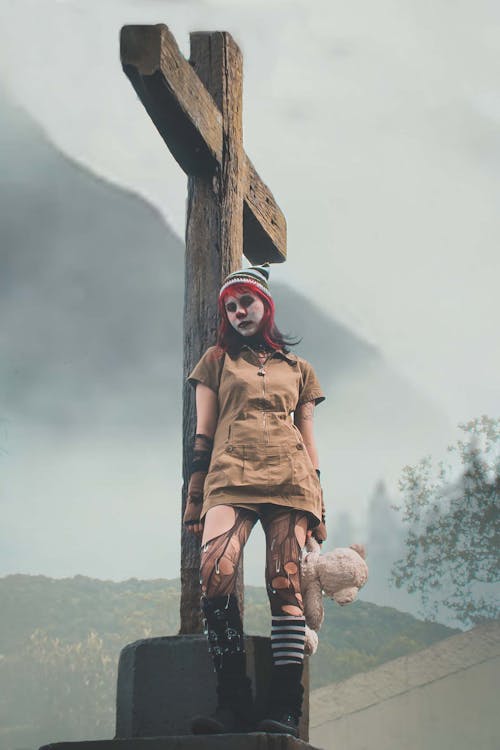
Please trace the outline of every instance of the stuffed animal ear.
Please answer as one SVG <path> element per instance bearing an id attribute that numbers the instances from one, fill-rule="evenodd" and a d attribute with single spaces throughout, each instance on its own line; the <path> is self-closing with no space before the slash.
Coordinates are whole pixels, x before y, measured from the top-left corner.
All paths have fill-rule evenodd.
<path id="1" fill-rule="evenodd" d="M 350 548 L 357 552 L 364 561 L 366 558 L 366 550 L 364 545 L 360 544 L 354 544 L 350 545 Z"/>

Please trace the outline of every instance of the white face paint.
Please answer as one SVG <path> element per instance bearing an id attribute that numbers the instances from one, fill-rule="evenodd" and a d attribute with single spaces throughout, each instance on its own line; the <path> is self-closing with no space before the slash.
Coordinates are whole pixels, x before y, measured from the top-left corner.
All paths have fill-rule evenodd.
<path id="1" fill-rule="evenodd" d="M 230 324 L 237 332 L 246 337 L 253 336 L 258 333 L 265 311 L 264 303 L 258 296 L 248 292 L 238 295 L 226 297 L 225 308 L 228 320 Z"/>

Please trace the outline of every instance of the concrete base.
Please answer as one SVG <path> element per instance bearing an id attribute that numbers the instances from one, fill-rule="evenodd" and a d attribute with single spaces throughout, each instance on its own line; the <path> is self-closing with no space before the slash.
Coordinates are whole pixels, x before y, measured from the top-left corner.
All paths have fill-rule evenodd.
<path id="1" fill-rule="evenodd" d="M 220 750 L 317 750 L 301 740 L 293 738 L 289 735 L 254 733 L 251 734 L 237 734 L 171 737 L 133 738 L 126 739 L 63 743 L 52 744 L 43 746 L 40 750 Z"/>
<path id="2" fill-rule="evenodd" d="M 116 738 L 156 737 L 164 743 L 167 736 L 179 741 L 179 736 L 190 735 L 190 720 L 197 714 L 210 715 L 216 707 L 215 675 L 211 659 L 208 653 L 205 636 L 199 635 L 184 635 L 141 640 L 128 645 L 121 652 L 118 671 L 116 727 Z M 246 637 L 247 671 L 254 687 L 257 716 L 262 719 L 266 710 L 272 663 L 270 639 L 257 636 Z M 307 743 L 309 732 L 309 680 L 308 659 L 306 658 L 303 677 L 304 693 L 303 712 L 299 729 L 300 738 Z M 227 742 L 228 735 L 216 735 L 220 741 Z M 250 736 L 260 738 L 261 743 L 267 735 L 258 734 Z M 240 740 L 251 735 L 236 735 Z M 197 742 L 197 738 L 190 737 L 190 741 Z M 163 749 L 170 745 L 157 745 Z M 210 736 L 202 736 L 208 742 Z M 286 735 L 275 735 L 282 738 Z"/>

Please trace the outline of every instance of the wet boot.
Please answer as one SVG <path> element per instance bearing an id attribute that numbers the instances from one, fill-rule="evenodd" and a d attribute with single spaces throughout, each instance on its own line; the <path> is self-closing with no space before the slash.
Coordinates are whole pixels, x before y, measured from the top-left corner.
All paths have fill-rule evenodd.
<path id="1" fill-rule="evenodd" d="M 195 716 L 191 723 L 192 734 L 240 733 L 254 730 L 254 713 L 251 683 L 246 674 L 246 659 L 241 619 L 236 598 L 233 594 L 228 596 L 208 598 L 202 596 L 202 609 L 204 614 L 205 632 L 208 637 L 209 649 L 212 656 L 217 677 L 217 708 L 212 716 Z"/>
<path id="2" fill-rule="evenodd" d="M 292 664 L 274 665 L 269 696 L 269 703 L 266 718 L 259 722 L 256 730 L 271 733 L 283 733 L 298 737 L 299 720 L 302 713 L 302 703 L 304 690 L 301 681 L 303 669 L 303 664 Z"/>

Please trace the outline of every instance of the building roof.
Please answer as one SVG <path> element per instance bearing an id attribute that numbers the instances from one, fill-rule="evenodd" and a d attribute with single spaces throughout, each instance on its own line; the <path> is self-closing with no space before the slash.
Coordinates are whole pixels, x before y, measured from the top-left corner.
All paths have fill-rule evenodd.
<path id="1" fill-rule="evenodd" d="M 310 697 L 310 724 L 311 728 L 361 710 L 418 687 L 431 683 L 480 663 L 500 656 L 500 619 L 442 640 L 423 650 L 389 661 L 367 672 L 358 674 L 348 679 L 312 691 Z"/>

